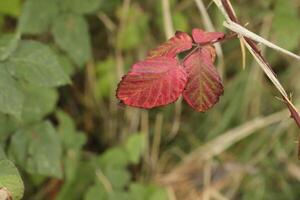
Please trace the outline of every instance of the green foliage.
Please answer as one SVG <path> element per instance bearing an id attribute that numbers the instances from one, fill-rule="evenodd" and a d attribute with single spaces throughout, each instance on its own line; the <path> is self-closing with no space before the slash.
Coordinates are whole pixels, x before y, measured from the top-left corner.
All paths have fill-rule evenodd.
<path id="1" fill-rule="evenodd" d="M 222 44 L 226 66 L 224 76 L 225 92 L 218 105 L 206 114 L 194 113 L 183 103 L 179 130 L 177 136 L 171 139 L 167 137 L 174 127 L 174 116 L 179 115 L 172 106 L 152 110 L 148 112 L 124 107 L 116 101 L 115 92 L 119 79 L 136 60 L 143 60 L 147 51 L 165 39 L 165 25 L 161 2 L 134 0 L 128 5 L 122 0 L 0 0 L 0 188 L 5 187 L 15 200 L 21 199 L 90 200 L 167 200 L 168 196 L 163 182 L 156 183 L 164 173 L 171 173 L 179 161 L 184 160 L 199 146 L 204 145 L 221 134 L 253 119 L 278 111 L 284 107 L 279 101 L 274 101 L 275 92 L 270 90 L 269 83 L 263 80 L 262 74 L 250 63 L 251 59 L 247 59 L 247 68 L 241 72 L 240 48 L 238 41 L 226 42 Z M 229 165 L 234 167 L 234 173 L 242 177 L 241 182 L 225 181 L 226 187 L 218 191 L 230 199 L 297 199 L 300 194 L 299 182 L 293 173 L 297 166 L 294 140 L 299 132 L 288 120 L 284 120 L 279 124 L 274 124 L 261 130 L 255 130 L 255 135 L 235 144 L 225 152 L 212 159 L 212 185 L 216 178 L 221 180 L 228 174 L 221 167 Z M 255 33 L 271 29 L 268 39 L 295 52 L 299 52 L 299 19 L 296 1 L 273 0 L 259 1 L 231 1 L 244 25 L 247 21 Z M 192 28 L 204 28 L 203 21 L 195 5 L 188 1 L 170 0 L 171 19 L 175 30 L 190 32 Z M 299 73 L 297 64 L 267 50 L 266 55 L 276 57 L 271 63 L 279 78 L 289 91 L 293 91 L 293 100 L 299 101 Z M 193 192 L 194 187 L 200 194 L 203 186 L 201 175 L 204 169 L 186 165 L 188 178 L 176 173 L 174 177 L 176 186 L 176 178 L 185 178 L 190 188 L 184 194 Z M 217 31 L 224 31 L 222 16 L 215 6 L 209 6 L 209 1 L 203 1 Z M 245 171 L 241 174 L 235 169 L 236 164 Z M 271 15 L 273 20 L 263 20 Z M 180 194 L 181 186 L 175 195 Z M 293 163 L 296 167 L 290 167 Z"/>
<path id="2" fill-rule="evenodd" d="M 14 115 L 15 117 L 19 117 L 21 114 L 21 112 L 23 104 L 24 97 L 19 85 L 18 84 L 5 68 L 5 64 L 1 63 L 0 64 L 0 92 L 1 90 L 0 97 L 0 110 L 2 113 Z"/>
<path id="3" fill-rule="evenodd" d="M 300 22 L 299 20 L 297 7 L 293 1 L 277 0 L 276 1 L 276 6 L 274 12 L 274 23 L 273 27 L 274 31 L 274 35 L 275 35 L 277 40 L 276 43 L 281 46 L 290 50 L 293 50 L 296 46 L 297 48 L 299 40 L 300 34 L 300 30 L 298 27 L 300 26 Z"/>
<path id="4" fill-rule="evenodd" d="M 107 58 L 107 59 L 96 64 L 96 82 L 95 93 L 97 98 L 104 97 L 109 97 L 111 92 L 114 88 L 112 84 L 112 83 L 116 83 L 115 76 L 114 67 L 116 64 L 116 63 L 113 57 L 112 57 Z"/>
<path id="5" fill-rule="evenodd" d="M 61 178 L 62 176 L 62 171 L 60 162 L 62 155 L 61 140 L 58 135 L 52 124 L 48 121 L 44 121 L 34 125 L 34 126 L 17 131 L 13 134 L 9 151 L 9 156 L 19 165 L 28 172 L 30 173 Z"/>
<path id="6" fill-rule="evenodd" d="M 126 50 L 135 48 L 140 44 L 142 43 L 148 30 L 147 24 L 149 20 L 148 16 L 143 13 L 140 7 L 139 7 L 135 4 L 133 4 L 129 9 L 128 13 L 129 13 L 128 17 L 127 18 L 126 23 L 121 29 L 117 36 L 117 47 L 121 49 Z M 121 19 L 125 18 L 123 13 L 120 9 L 118 13 L 120 19 Z"/>
<path id="7" fill-rule="evenodd" d="M 24 186 L 21 178 L 18 171 L 14 165 L 10 160 L 5 159 L 1 159 L 1 156 L 0 158 L 0 189 L 3 188 L 7 189 L 12 195 L 12 197 L 14 200 L 18 200 L 22 198 L 24 191 Z"/>
<path id="8" fill-rule="evenodd" d="M 130 185 L 130 189 L 132 198 L 132 200 L 137 200 L 141 199 L 146 200 L 167 200 L 168 198 L 168 196 L 165 189 L 164 191 L 164 189 L 154 185 L 145 185 L 137 183 L 134 183 Z"/>
<path id="9" fill-rule="evenodd" d="M 58 96 L 57 92 L 55 89 L 51 88 L 42 88 L 35 86 L 30 85 L 26 85 L 26 87 L 23 87 L 24 96 L 25 98 L 23 106 L 22 115 L 22 120 L 23 124 L 27 124 L 39 121 L 41 119 L 48 114 L 54 111 L 57 102 Z"/>
<path id="10" fill-rule="evenodd" d="M 86 142 L 86 138 L 83 132 L 77 131 L 74 124 L 73 120 L 65 113 L 61 111 L 57 111 L 57 116 L 59 123 L 58 131 L 62 140 L 63 145 L 66 150 L 73 150 L 77 151 L 81 150 L 81 149 Z"/>
<path id="11" fill-rule="evenodd" d="M 15 36 L 8 34 L 7 35 L 1 36 L 0 39 L 0 61 L 3 61 L 7 59 L 10 55 L 17 47 L 17 45 L 19 40 L 19 36 L 17 33 Z"/>
<path id="12" fill-rule="evenodd" d="M 61 4 L 62 4 L 61 6 L 64 11 L 72 12 L 80 14 L 85 14 L 94 12 L 99 9 L 100 5 L 105 2 L 102 1 L 104 0 L 62 0 Z"/>
<path id="13" fill-rule="evenodd" d="M 18 16 L 20 14 L 21 2 L 20 0 L 0 0 L 0 12 L 1 14 L 5 14 L 13 16 Z"/>
<path id="14" fill-rule="evenodd" d="M 137 135 L 132 135 L 128 140 L 125 145 L 125 147 L 128 157 L 129 161 L 135 164 L 137 164 L 139 160 L 140 156 L 143 152 L 146 146 L 146 140 L 145 135 L 139 134 L 135 134 Z"/>
<path id="15" fill-rule="evenodd" d="M 129 137 L 125 143 L 117 147 L 113 147 L 108 150 L 98 158 L 95 164 L 96 170 L 95 172 L 96 174 L 95 184 L 89 188 L 85 196 L 85 200 L 94 200 L 98 199 L 109 200 L 116 200 L 120 199 L 137 200 L 143 199 L 148 200 L 168 200 L 167 195 L 165 189 L 152 185 L 141 184 L 130 182 L 131 178 L 129 173 L 126 167 L 130 164 L 138 164 L 139 161 L 144 152 L 145 148 L 145 136 L 141 134 L 134 134 Z M 130 190 L 127 192 L 125 188 L 129 186 Z"/>
<path id="16" fill-rule="evenodd" d="M 26 81 L 30 83 L 38 86 L 49 87 L 59 86 L 70 82 L 69 78 L 64 72 L 60 66 L 56 56 L 50 48 L 43 44 L 35 41 L 24 41 L 26 40 L 20 42 L 19 47 L 7 62 L 8 67 L 7 68 L 11 75 L 22 80 Z"/>
<path id="17" fill-rule="evenodd" d="M 88 31 L 88 26 L 85 20 L 82 16 L 74 14 L 65 14 L 56 18 L 52 31 L 56 42 L 73 60 L 77 65 L 82 66 L 91 56 L 91 52 L 90 37 Z"/>
<path id="18" fill-rule="evenodd" d="M 46 32 L 57 15 L 59 10 L 58 9 L 58 5 L 59 1 L 57 0 L 26 0 L 23 6 L 23 10 L 19 24 L 21 33 L 38 34 Z"/>

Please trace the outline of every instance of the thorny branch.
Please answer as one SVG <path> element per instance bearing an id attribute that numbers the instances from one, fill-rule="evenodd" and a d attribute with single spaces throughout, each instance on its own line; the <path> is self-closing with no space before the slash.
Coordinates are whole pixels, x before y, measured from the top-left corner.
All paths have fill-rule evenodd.
<path id="1" fill-rule="evenodd" d="M 242 38 L 245 44 L 249 50 L 256 60 L 260 65 L 266 74 L 272 82 L 280 92 L 282 96 L 284 101 L 288 108 L 290 112 L 291 116 L 294 120 L 299 128 L 300 130 L 300 116 L 298 111 L 294 105 L 292 103 L 289 98 L 289 97 L 278 80 L 275 74 L 270 65 L 261 53 L 257 46 L 256 42 L 249 38 L 241 35 Z M 233 9 L 229 0 L 214 0 L 214 3 L 217 5 L 224 15 L 225 19 L 229 22 L 233 22 L 240 25 Z M 300 138 L 299 136 L 298 149 L 298 159 L 300 159 Z"/>

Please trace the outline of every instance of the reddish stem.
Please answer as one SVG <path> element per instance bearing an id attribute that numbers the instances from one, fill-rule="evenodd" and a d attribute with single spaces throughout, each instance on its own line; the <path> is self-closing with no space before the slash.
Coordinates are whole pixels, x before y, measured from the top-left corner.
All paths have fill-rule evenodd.
<path id="1" fill-rule="evenodd" d="M 256 44 L 252 39 L 245 37 L 244 38 L 245 40 L 248 45 L 252 48 L 254 52 L 269 68 L 276 77 L 276 75 L 270 65 L 261 53 Z M 283 96 L 283 98 L 290 112 L 291 116 L 292 117 L 299 128 L 300 130 L 300 116 L 298 112 L 294 106 L 290 103 L 289 99 L 285 96 Z M 239 24 L 238 21 L 237 17 L 235 16 L 234 12 L 231 7 L 229 3 L 229 0 L 222 0 L 222 4 L 225 9 L 225 10 L 229 17 L 232 21 Z M 300 159 L 300 138 L 299 136 L 298 151 L 298 159 Z"/>

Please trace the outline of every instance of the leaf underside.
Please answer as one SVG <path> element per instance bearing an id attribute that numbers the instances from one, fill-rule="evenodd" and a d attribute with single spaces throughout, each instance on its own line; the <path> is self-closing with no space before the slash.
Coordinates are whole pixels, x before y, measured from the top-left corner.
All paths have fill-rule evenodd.
<path id="1" fill-rule="evenodd" d="M 117 91 L 117 98 L 127 105 L 137 107 L 143 108 L 147 108 L 147 109 L 168 104 L 176 101 L 181 94 L 186 84 L 187 76 L 185 71 L 182 66 L 178 63 L 176 59 L 163 56 L 150 59 L 134 64 L 131 70 L 128 74 L 124 76 L 119 84 Z"/>
<path id="2" fill-rule="evenodd" d="M 177 31 L 175 35 L 166 42 L 154 49 L 149 52 L 148 57 L 148 58 L 152 58 L 156 57 L 163 56 L 174 58 L 177 54 L 190 49 L 192 48 L 192 38 L 186 33 Z"/>
<path id="3" fill-rule="evenodd" d="M 191 107 L 200 112 L 204 112 L 211 108 L 218 102 L 219 98 L 223 93 L 223 86 L 219 75 L 216 69 L 213 64 L 210 46 L 205 46 L 192 54 L 185 60 L 183 64 L 185 68 L 188 75 L 188 81 L 184 91 L 183 92 L 183 96 L 186 101 Z"/>
<path id="4" fill-rule="evenodd" d="M 192 30 L 192 36 L 195 42 L 196 43 L 200 44 L 204 44 L 217 41 L 225 37 L 224 33 L 220 32 L 207 32 L 196 28 Z"/>

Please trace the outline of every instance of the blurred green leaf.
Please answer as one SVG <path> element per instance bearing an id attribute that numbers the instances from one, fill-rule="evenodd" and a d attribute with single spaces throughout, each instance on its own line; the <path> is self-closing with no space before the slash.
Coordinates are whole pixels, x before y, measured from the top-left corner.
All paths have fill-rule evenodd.
<path id="1" fill-rule="evenodd" d="M 9 115 L 0 113 L 0 147 L 1 145 L 6 143 L 6 141 L 12 133 L 16 128 L 17 124 L 15 118 L 14 118 Z"/>
<path id="2" fill-rule="evenodd" d="M 69 172 L 65 175 L 70 175 L 72 176 L 67 176 L 65 182 L 62 187 L 57 197 L 56 196 L 56 200 L 64 200 L 68 199 L 73 200 L 79 200 L 83 199 L 84 192 L 86 192 L 93 181 L 95 177 L 95 173 L 91 164 L 88 160 L 84 160 L 79 162 L 69 157 L 64 163 L 65 163 L 66 167 L 65 171 Z M 99 196 L 101 196 L 100 193 Z"/>
<path id="3" fill-rule="evenodd" d="M 3 147 L 2 147 L 0 143 L 0 160 L 6 159 L 6 155 L 5 155 Z"/>
<path id="4" fill-rule="evenodd" d="M 126 168 L 122 167 L 119 167 L 107 166 L 103 171 L 104 174 L 111 184 L 113 188 L 113 190 L 119 190 L 124 189 L 127 184 L 129 183 L 130 179 L 130 175 Z"/>
<path id="5" fill-rule="evenodd" d="M 145 135 L 141 134 L 134 134 L 130 136 L 126 142 L 125 147 L 126 150 L 128 154 L 129 160 L 131 162 L 134 164 L 137 164 L 139 161 L 141 156 L 145 149 L 146 145 L 146 140 Z"/>
<path id="6" fill-rule="evenodd" d="M 285 48 L 289 50 L 292 50 L 299 45 L 300 33 L 300 21 L 298 15 L 298 11 L 297 7 L 293 1 L 280 0 L 276 0 L 276 6 L 274 12 L 273 32 L 272 32 L 276 37 L 276 44 Z"/>
<path id="7" fill-rule="evenodd" d="M 99 160 L 100 166 L 109 166 L 114 167 L 112 166 L 120 167 L 124 167 L 128 165 L 128 160 L 127 155 L 123 148 L 119 147 L 114 147 L 109 149 L 100 156 Z"/>
<path id="8" fill-rule="evenodd" d="M 106 13 L 110 13 L 114 12 L 117 7 L 122 4 L 123 1 L 121 0 L 105 1 L 101 0 L 103 1 L 100 7 L 102 11 L 104 11 Z"/>
<path id="9" fill-rule="evenodd" d="M 110 193 L 109 196 L 108 200 L 131 200 L 130 194 L 127 193 L 122 191 L 116 191 L 118 192 Z"/>
<path id="10" fill-rule="evenodd" d="M 167 193 L 165 189 L 154 185 L 144 185 L 140 183 L 132 183 L 130 186 L 130 193 L 132 197 L 132 200 L 142 200 L 140 199 L 147 200 L 167 200 L 169 199 Z"/>
<path id="11" fill-rule="evenodd" d="M 22 13 L 20 18 L 19 25 L 20 30 L 22 33 L 37 34 L 43 33 L 47 31 L 54 20 L 58 13 L 58 0 L 26 0 L 23 7 Z"/>
<path id="12" fill-rule="evenodd" d="M 4 64 L 0 62 L 0 111 L 4 113 L 13 115 L 18 118 L 20 117 L 23 106 L 24 96 L 18 84 L 11 76 L 7 71 Z"/>
<path id="13" fill-rule="evenodd" d="M 61 141 L 56 131 L 50 122 L 46 121 L 45 122 L 41 122 L 31 127 L 25 129 L 19 130 L 12 136 L 11 143 L 9 149 L 9 156 L 12 157 L 15 162 L 21 166 L 30 173 L 35 174 L 50 176 L 60 178 L 62 177 L 61 162 L 62 150 L 61 145 Z"/>
<path id="14" fill-rule="evenodd" d="M 96 64 L 96 78 L 97 76 L 96 83 L 95 91 L 97 99 L 98 98 L 103 97 L 109 97 L 111 94 L 111 92 L 114 84 L 115 85 L 116 84 L 115 75 L 115 71 L 114 71 L 116 63 L 113 57 L 108 57 L 107 59 L 103 61 Z"/>
<path id="15" fill-rule="evenodd" d="M 65 183 L 57 199 L 62 199 L 71 198 L 72 195 L 69 193 L 73 193 L 73 187 L 77 187 L 81 190 L 85 188 L 81 187 L 84 183 L 86 186 L 88 181 L 93 180 L 94 176 L 93 169 L 92 171 L 91 165 L 81 165 L 82 154 L 80 150 L 86 142 L 86 137 L 84 133 L 76 130 L 75 125 L 72 118 L 68 114 L 64 112 L 59 110 L 56 114 L 59 124 L 58 128 L 58 132 L 62 140 L 64 151 L 64 159 L 63 159 Z"/>
<path id="16" fill-rule="evenodd" d="M 62 6 L 63 10 L 68 11 L 69 11 L 80 14 L 85 14 L 94 12 L 98 10 L 100 6 L 103 1 L 104 0 L 62 0 Z"/>
<path id="17" fill-rule="evenodd" d="M 106 191 L 105 190 L 102 185 L 98 184 L 94 184 L 96 185 L 90 187 L 85 195 L 84 200 L 108 200 L 108 195 Z"/>
<path id="18" fill-rule="evenodd" d="M 120 31 L 117 36 L 117 47 L 121 49 L 126 50 L 133 49 L 144 42 L 145 37 L 148 30 L 148 23 L 149 19 L 147 15 L 141 9 L 137 4 L 133 4 L 130 8 L 128 14 L 128 16 L 122 16 L 125 14 L 121 12 L 122 10 L 119 11 L 119 17 L 120 19 L 124 18 L 126 19 L 124 25 Z"/>
<path id="19" fill-rule="evenodd" d="M 86 142 L 87 139 L 84 133 L 82 132 L 76 131 L 74 123 L 72 119 L 65 113 L 61 111 L 59 111 L 57 112 L 57 116 L 59 123 L 58 132 L 60 133 L 64 147 L 67 149 L 80 150 Z"/>
<path id="20" fill-rule="evenodd" d="M 172 16 L 174 24 L 174 27 L 176 31 L 188 31 L 189 29 L 189 22 L 187 16 L 180 12 L 175 12 Z"/>
<path id="21" fill-rule="evenodd" d="M 75 66 L 67 55 L 59 54 L 57 54 L 58 60 L 60 65 L 66 74 L 70 76 L 74 74 L 76 70 L 76 66 Z"/>
<path id="22" fill-rule="evenodd" d="M 41 119 L 46 115 L 52 112 L 55 108 L 57 102 L 58 96 L 58 95 L 55 89 L 51 88 L 43 88 L 30 85 L 27 85 L 23 87 L 23 91 L 25 96 L 24 104 L 22 112 L 22 121 L 27 123 L 31 122 L 35 122 Z"/>
<path id="23" fill-rule="evenodd" d="M 149 195 L 149 191 L 148 191 L 149 189 L 147 187 L 140 183 L 131 183 L 130 188 L 129 187 L 132 198 L 132 200 L 141 200 L 139 199 L 147 200 L 148 196 L 146 195 Z"/>
<path id="24" fill-rule="evenodd" d="M 2 160 L 0 160 L 0 189 L 2 188 L 6 188 L 10 193 L 12 195 L 12 199 L 17 200 L 21 199 L 23 195 L 24 191 L 24 187 L 23 182 L 17 169 L 12 162 L 6 159 Z"/>
<path id="25" fill-rule="evenodd" d="M 14 35 L 9 34 L 5 35 L 4 35 L 0 37 L 0 61 L 2 61 L 6 60 L 17 47 L 20 38 L 18 34 L 18 33 Z"/>
<path id="26" fill-rule="evenodd" d="M 85 64 L 91 56 L 91 49 L 90 38 L 88 30 L 88 24 L 82 16 L 74 14 L 65 14 L 58 17 L 55 21 L 54 26 L 52 31 L 54 36 L 55 41 L 60 47 L 63 51 L 64 50 L 77 65 L 81 66 Z"/>
<path id="27" fill-rule="evenodd" d="M 34 41 L 21 41 L 18 49 L 13 53 L 11 57 L 8 61 L 8 69 L 12 75 L 18 78 L 28 81 L 28 82 L 38 86 L 50 87 L 63 85 L 70 82 L 69 78 L 64 72 L 60 66 L 57 58 L 53 51 L 47 46 L 41 43 Z"/>
<path id="28" fill-rule="evenodd" d="M 165 189 L 157 186 L 154 186 L 150 189 L 152 190 L 151 197 L 150 195 L 149 200 L 168 200 L 168 198 L 169 200 L 168 195 Z"/>
<path id="29" fill-rule="evenodd" d="M 19 16 L 21 7 L 21 3 L 20 0 L 0 0 L 0 13 L 13 16 Z"/>

